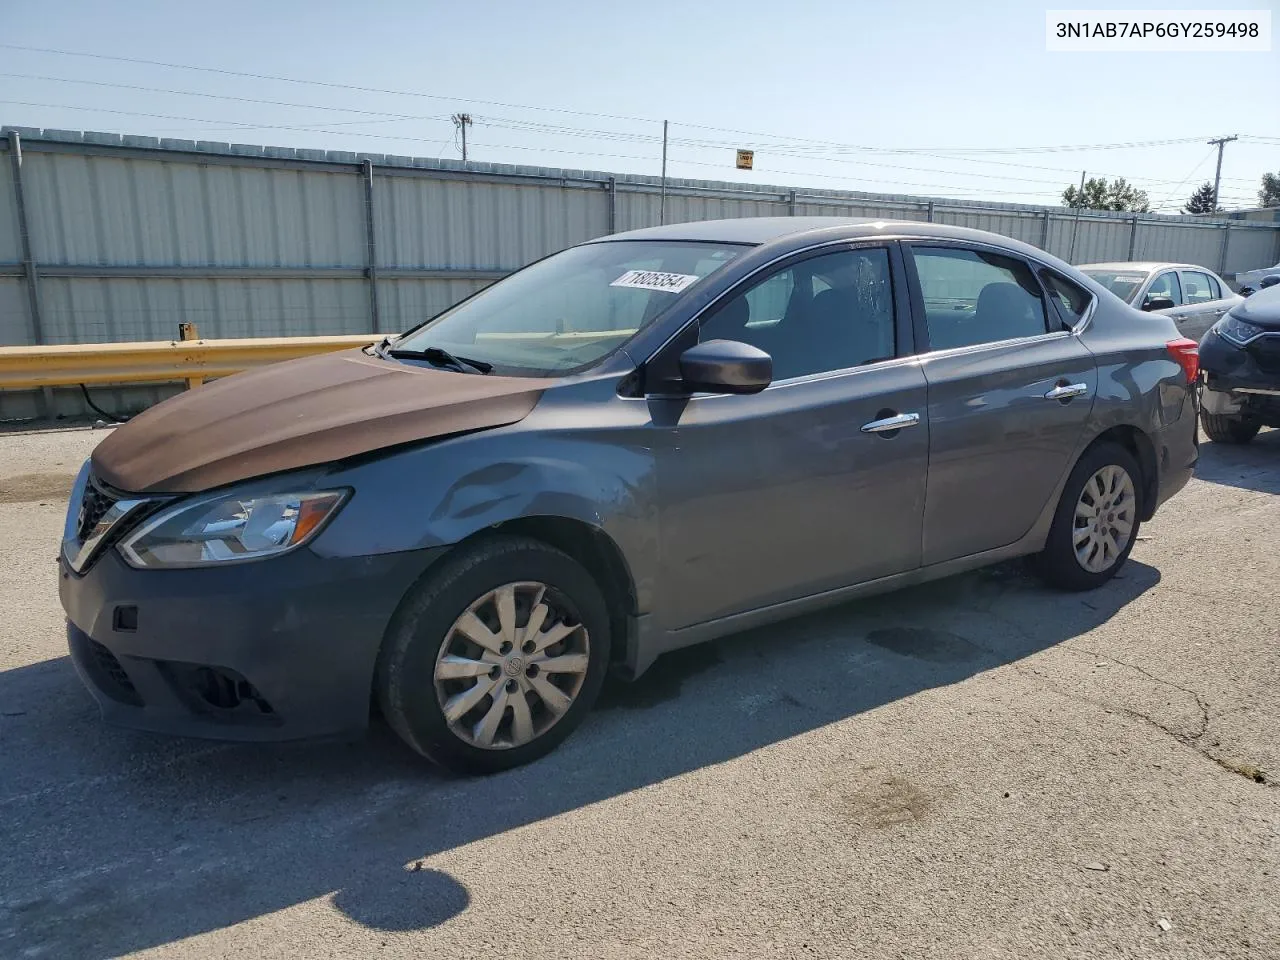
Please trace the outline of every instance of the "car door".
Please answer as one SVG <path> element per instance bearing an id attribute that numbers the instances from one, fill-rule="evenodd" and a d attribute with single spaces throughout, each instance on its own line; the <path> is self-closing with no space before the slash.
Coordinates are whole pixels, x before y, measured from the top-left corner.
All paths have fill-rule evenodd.
<path id="1" fill-rule="evenodd" d="M 651 398 L 660 499 L 662 626 L 672 630 L 918 567 L 928 441 L 925 380 L 913 353 L 901 255 L 893 243 L 868 245 L 842 244 L 786 261 L 724 296 L 699 320 L 698 339 L 743 341 L 770 352 L 774 359 L 774 382 L 760 394 Z"/>
<path id="2" fill-rule="evenodd" d="M 926 345 L 921 361 L 927 383 L 930 444 L 921 560 L 927 565 L 1006 546 L 1026 534 L 1051 496 L 1081 438 L 1095 396 L 1097 375 L 1093 356 L 1048 304 L 1041 286 L 1027 261 L 1006 251 L 978 244 L 918 242 L 906 245 L 917 342 Z"/>
<path id="3" fill-rule="evenodd" d="M 1180 270 L 1184 306 L 1173 317 L 1182 336 L 1199 341 L 1207 331 L 1230 307 L 1232 300 L 1223 298 L 1221 287 L 1217 278 L 1204 271 Z"/>

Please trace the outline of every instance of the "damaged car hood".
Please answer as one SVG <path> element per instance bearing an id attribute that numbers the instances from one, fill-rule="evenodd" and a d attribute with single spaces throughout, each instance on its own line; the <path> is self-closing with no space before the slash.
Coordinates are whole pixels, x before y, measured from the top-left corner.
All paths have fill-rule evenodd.
<path id="1" fill-rule="evenodd" d="M 331 462 L 396 445 L 518 422 L 531 412 L 550 380 L 457 373 L 377 358 L 355 349 L 279 363 L 218 380 L 164 401 L 117 428 L 91 454 L 94 475 L 112 487 L 134 493 L 175 493 L 194 492 L 280 471 Z"/>

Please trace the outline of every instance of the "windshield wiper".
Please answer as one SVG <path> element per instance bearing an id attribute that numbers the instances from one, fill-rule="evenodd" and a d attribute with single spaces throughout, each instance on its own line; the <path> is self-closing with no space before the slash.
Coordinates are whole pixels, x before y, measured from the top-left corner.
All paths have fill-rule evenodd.
<path id="1" fill-rule="evenodd" d="M 456 356 L 439 347 L 430 347 L 423 350 L 399 349 L 393 349 L 387 350 L 385 355 L 398 359 L 415 359 L 424 360 L 437 366 L 452 367 L 461 372 L 465 372 L 465 368 L 469 367 L 481 374 L 489 374 L 494 366 L 488 362 Z"/>

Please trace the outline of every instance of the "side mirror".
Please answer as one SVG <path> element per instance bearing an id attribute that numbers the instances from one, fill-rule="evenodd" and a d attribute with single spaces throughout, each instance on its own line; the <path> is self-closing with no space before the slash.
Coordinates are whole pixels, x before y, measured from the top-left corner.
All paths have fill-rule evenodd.
<path id="1" fill-rule="evenodd" d="M 1148 312 L 1171 309 L 1177 306 L 1170 297 L 1159 295 L 1154 296 L 1149 296 L 1145 299 L 1141 309 Z"/>
<path id="2" fill-rule="evenodd" d="M 679 365 L 683 386 L 691 392 L 705 392 L 721 394 L 751 394 L 760 392 L 771 383 L 773 374 L 771 357 L 762 350 L 742 342 L 727 340 L 713 340 L 692 346 L 680 355 Z"/>

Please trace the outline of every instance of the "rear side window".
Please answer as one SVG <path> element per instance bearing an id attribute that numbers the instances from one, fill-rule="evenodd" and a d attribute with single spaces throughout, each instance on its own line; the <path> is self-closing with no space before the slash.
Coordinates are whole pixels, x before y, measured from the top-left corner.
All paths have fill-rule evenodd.
<path id="1" fill-rule="evenodd" d="M 1071 329 L 1082 320 L 1091 300 L 1091 295 L 1081 287 L 1063 277 L 1045 269 L 1040 275 L 1064 327 Z"/>
<path id="2" fill-rule="evenodd" d="M 1210 277 L 1206 274 L 1201 272 L 1183 271 L 1182 275 L 1184 298 L 1184 303 L 1189 304 L 1206 303 L 1220 298 L 1215 291 Z"/>
<path id="3" fill-rule="evenodd" d="M 1158 297 L 1166 297 L 1172 300 L 1175 305 L 1183 305 L 1182 291 L 1176 272 L 1169 271 L 1159 275 L 1152 283 L 1144 297 L 1144 302 L 1149 302 Z"/>
<path id="4" fill-rule="evenodd" d="M 1018 259 L 982 251 L 936 247 L 911 247 L 922 294 L 931 350 L 961 347 L 1044 334 L 1048 331 L 1046 308 L 1040 286 L 1026 263 Z"/>

